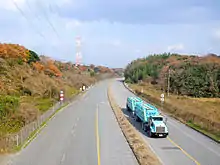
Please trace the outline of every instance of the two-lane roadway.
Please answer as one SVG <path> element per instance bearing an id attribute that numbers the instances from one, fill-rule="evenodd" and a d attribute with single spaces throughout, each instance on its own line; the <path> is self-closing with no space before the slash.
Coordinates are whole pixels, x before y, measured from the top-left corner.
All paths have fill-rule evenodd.
<path id="1" fill-rule="evenodd" d="M 169 117 L 167 122 L 169 131 L 169 136 L 166 138 L 149 138 L 141 129 L 140 124 L 134 121 L 131 116 L 126 109 L 126 100 L 128 96 L 133 96 L 135 95 L 125 88 L 121 80 L 119 79 L 114 81 L 112 85 L 112 90 L 116 101 L 130 121 L 139 131 L 145 141 L 150 145 L 161 160 L 165 165 L 193 165 L 197 164 L 206 165 L 220 165 L 220 145 L 203 135 L 193 130 L 176 120 Z"/>

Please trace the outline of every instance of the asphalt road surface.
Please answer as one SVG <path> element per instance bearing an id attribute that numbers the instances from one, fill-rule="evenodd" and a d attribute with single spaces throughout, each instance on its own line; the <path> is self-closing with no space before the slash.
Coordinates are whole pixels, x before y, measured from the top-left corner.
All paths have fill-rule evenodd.
<path id="1" fill-rule="evenodd" d="M 105 81 L 97 84 L 84 94 L 80 99 L 75 101 L 56 115 L 41 132 L 28 146 L 19 153 L 11 157 L 7 164 L 14 165 L 138 165 L 137 161 L 126 140 L 122 133 L 108 102 L 107 93 L 107 89 L 109 81 Z"/>
<path id="2" fill-rule="evenodd" d="M 207 137 L 193 130 L 181 123 L 173 119 L 168 117 L 168 121 L 169 136 L 166 138 L 149 138 L 141 129 L 140 123 L 135 122 L 131 115 L 127 112 L 126 107 L 126 100 L 128 96 L 133 96 L 135 95 L 125 88 L 123 84 L 120 80 L 115 80 L 112 85 L 112 91 L 114 95 L 116 102 L 121 106 L 124 113 L 133 125 L 137 128 L 144 139 L 151 147 L 161 160 L 163 164 L 168 165 L 191 165 L 195 164 L 200 165 L 198 164 L 205 165 L 220 165 L 220 145 L 213 141 Z"/>

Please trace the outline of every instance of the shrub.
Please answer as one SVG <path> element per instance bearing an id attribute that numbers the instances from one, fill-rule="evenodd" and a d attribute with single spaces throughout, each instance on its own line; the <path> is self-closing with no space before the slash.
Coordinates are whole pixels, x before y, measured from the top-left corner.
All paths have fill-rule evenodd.
<path id="1" fill-rule="evenodd" d="M 18 97 L 6 95 L 7 96 L 1 95 L 0 98 L 0 118 L 1 118 L 5 117 L 11 113 L 13 113 L 19 105 L 19 99 Z"/>

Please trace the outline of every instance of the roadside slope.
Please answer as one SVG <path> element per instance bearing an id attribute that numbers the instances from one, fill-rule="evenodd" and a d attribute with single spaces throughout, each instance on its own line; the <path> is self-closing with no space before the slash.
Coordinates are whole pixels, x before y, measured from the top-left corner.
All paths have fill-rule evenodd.
<path id="1" fill-rule="evenodd" d="M 197 132 L 191 129 L 177 121 L 173 119 L 168 117 L 169 138 L 165 139 L 156 139 L 148 138 L 141 130 L 140 124 L 135 122 L 132 118 L 129 117 L 129 113 L 127 113 L 126 108 L 126 100 L 128 96 L 134 96 L 134 94 L 127 90 L 124 86 L 121 80 L 116 80 L 112 87 L 113 92 L 118 104 L 122 107 L 122 109 L 131 122 L 140 132 L 146 141 L 150 144 L 157 154 L 160 157 L 164 164 L 171 165 L 180 164 L 184 165 L 185 164 L 195 164 L 195 162 L 206 165 L 207 164 L 213 165 L 217 165 L 220 159 L 220 146 L 213 141 Z M 178 146 L 186 152 L 186 153 L 182 152 Z M 175 146 L 172 142 L 176 142 Z"/>

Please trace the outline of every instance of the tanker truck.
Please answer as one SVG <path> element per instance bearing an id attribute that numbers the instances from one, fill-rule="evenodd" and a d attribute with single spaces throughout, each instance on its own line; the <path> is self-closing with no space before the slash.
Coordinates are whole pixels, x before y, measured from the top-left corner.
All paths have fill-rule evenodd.
<path id="1" fill-rule="evenodd" d="M 153 137 L 155 136 L 160 137 L 164 137 L 166 138 L 168 134 L 168 129 L 166 123 L 167 118 L 166 120 L 162 115 L 161 116 L 157 108 L 152 105 L 148 103 L 145 103 L 141 102 L 143 103 L 138 103 L 135 107 L 134 115 L 136 121 L 141 122 L 142 128 L 145 132 L 148 132 L 149 137 Z"/>

